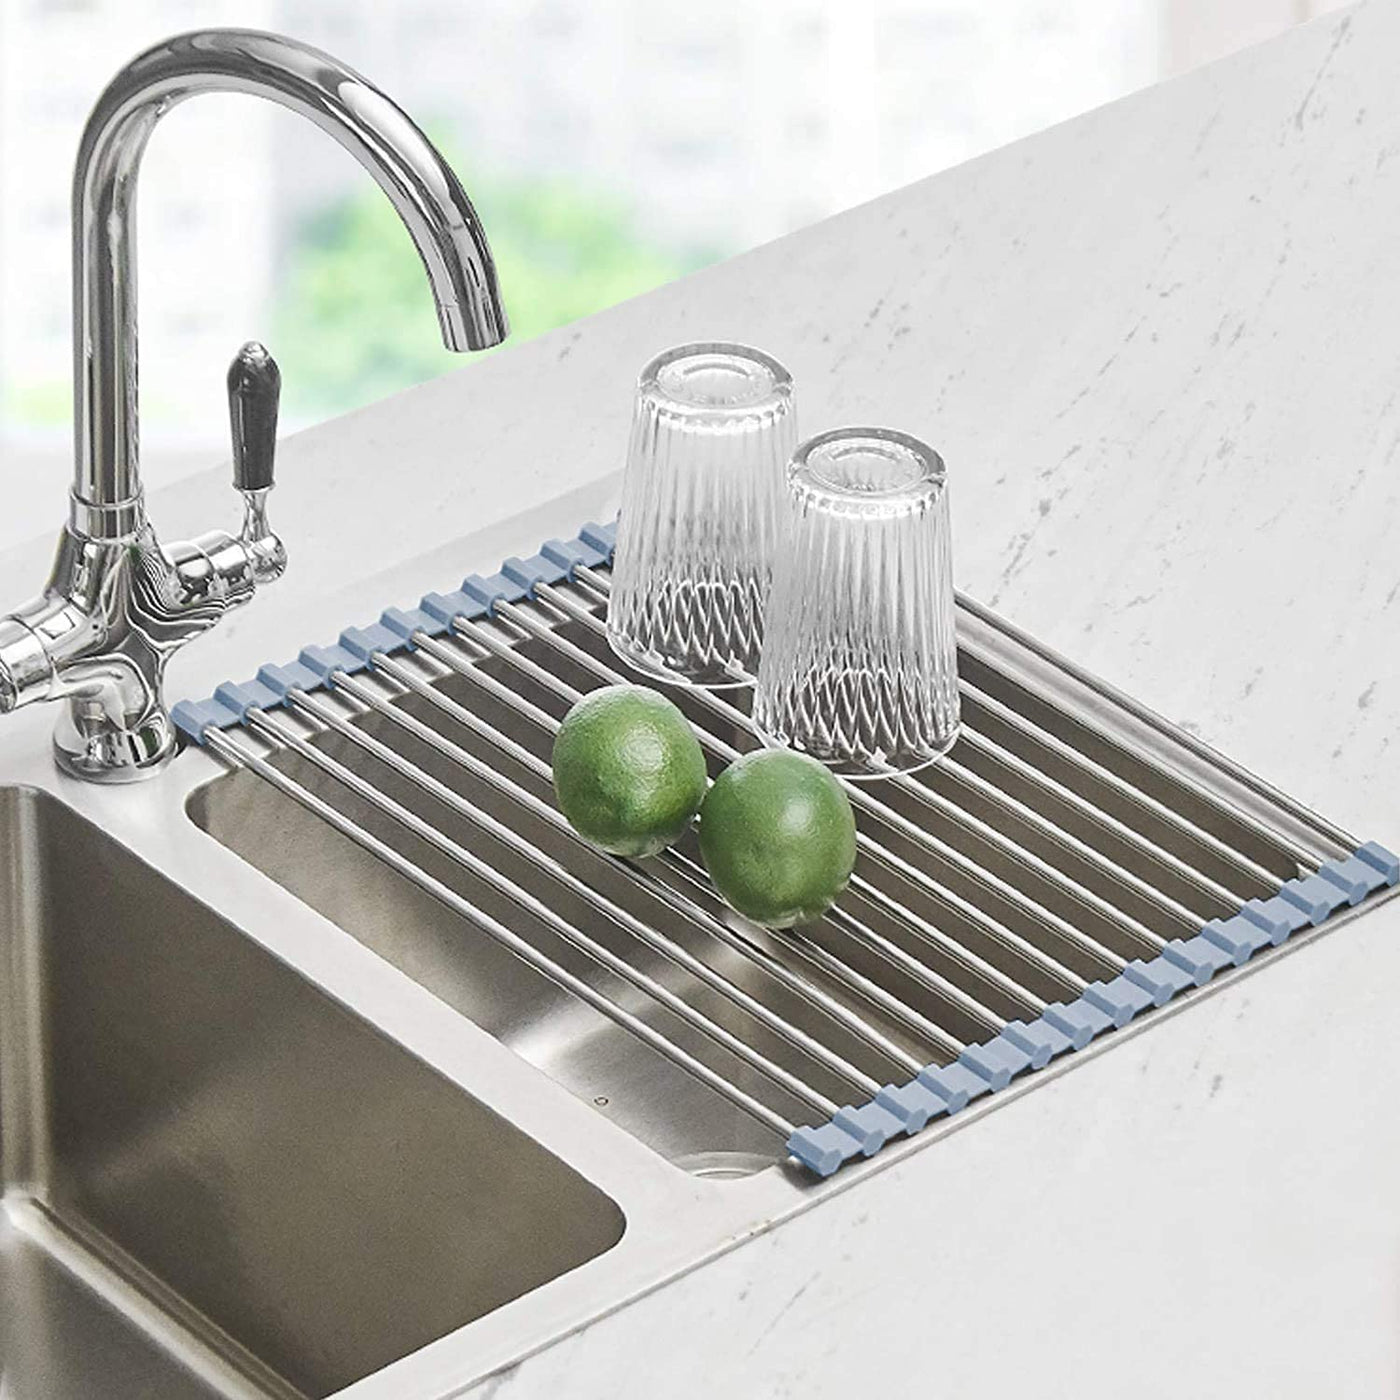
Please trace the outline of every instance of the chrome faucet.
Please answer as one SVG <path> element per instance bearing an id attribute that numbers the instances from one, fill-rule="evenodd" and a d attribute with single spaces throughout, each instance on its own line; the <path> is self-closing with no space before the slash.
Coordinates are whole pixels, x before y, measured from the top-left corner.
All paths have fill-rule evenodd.
<path id="1" fill-rule="evenodd" d="M 157 772 L 176 751 L 176 735 L 161 692 L 168 656 L 284 571 L 286 554 L 267 522 L 280 375 L 262 346 L 247 344 L 228 371 L 236 485 L 244 500 L 244 524 L 237 537 L 220 530 L 174 546 L 161 546 L 146 516 L 138 460 L 136 287 L 133 208 L 140 162 L 152 129 L 173 105 L 200 92 L 243 92 L 279 103 L 317 123 L 358 159 L 391 200 L 411 234 L 430 281 L 446 346 L 459 351 L 495 346 L 508 334 L 492 256 L 477 215 L 455 174 L 413 121 L 383 93 L 337 60 L 297 41 L 252 30 L 208 30 L 171 38 L 140 55 L 118 73 L 99 99 L 81 138 L 73 182 L 73 279 L 75 470 L 68 520 L 44 594 L 0 619 L 0 712 L 39 700 L 66 701 L 53 742 L 62 769 L 100 783 L 128 781 Z"/>

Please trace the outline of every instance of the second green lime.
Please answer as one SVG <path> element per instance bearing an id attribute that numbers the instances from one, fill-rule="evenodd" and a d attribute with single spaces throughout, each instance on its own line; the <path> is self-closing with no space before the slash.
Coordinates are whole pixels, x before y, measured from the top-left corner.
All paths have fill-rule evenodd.
<path id="1" fill-rule="evenodd" d="M 703 754 L 691 726 L 677 707 L 657 691 L 638 686 L 616 685 L 593 691 L 572 707 L 556 735 L 552 755 L 554 785 L 561 811 L 580 834 L 609 853 L 636 857 L 653 855 L 678 839 L 690 826 L 706 793 L 707 771 Z"/>
<path id="2" fill-rule="evenodd" d="M 727 768 L 713 784 L 702 805 L 699 838 L 706 866 L 717 889 L 737 911 L 762 926 L 781 928 L 815 920 L 828 909 L 850 880 L 856 856 L 856 827 L 850 803 L 839 781 L 817 760 L 788 750 L 762 750 L 745 755 Z"/>

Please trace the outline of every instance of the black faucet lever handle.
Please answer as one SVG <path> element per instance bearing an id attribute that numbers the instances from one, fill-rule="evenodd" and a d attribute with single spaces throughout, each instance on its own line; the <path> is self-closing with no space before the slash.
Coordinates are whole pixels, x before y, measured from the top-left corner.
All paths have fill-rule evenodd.
<path id="1" fill-rule="evenodd" d="M 280 371 L 275 360 L 261 343 L 250 341 L 241 348 L 230 365 L 227 378 L 233 458 L 234 485 L 242 493 L 266 490 L 274 485 L 274 464 L 281 383 Z"/>

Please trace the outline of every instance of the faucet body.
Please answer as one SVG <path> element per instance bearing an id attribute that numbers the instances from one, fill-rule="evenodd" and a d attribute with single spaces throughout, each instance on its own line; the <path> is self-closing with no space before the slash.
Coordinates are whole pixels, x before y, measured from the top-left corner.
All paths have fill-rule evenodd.
<path id="1" fill-rule="evenodd" d="M 372 84 L 326 54 L 284 37 L 247 30 L 209 30 L 178 36 L 149 49 L 120 71 L 98 100 L 81 139 L 73 180 L 73 280 L 75 465 L 69 513 L 49 582 L 41 596 L 0 619 L 0 711 L 49 698 L 67 702 L 55 738 L 56 756 L 65 770 L 96 781 L 125 781 L 157 771 L 176 751 L 176 735 L 162 696 L 163 671 L 170 654 L 284 571 L 286 554 L 266 520 L 266 496 L 271 484 L 271 441 L 262 468 L 240 459 L 235 411 L 235 482 L 245 498 L 241 533 L 213 532 L 185 544 L 162 546 L 146 516 L 139 465 L 134 207 L 141 158 L 154 125 L 174 104 L 201 92 L 241 92 L 276 102 L 312 120 L 355 156 L 390 198 L 415 241 L 436 301 L 443 340 L 451 350 L 481 349 L 503 340 L 508 331 L 488 242 L 468 197 L 450 167 L 408 116 Z"/>
<path id="2" fill-rule="evenodd" d="M 134 530 L 115 538 L 90 537 L 69 525 L 62 533 L 50 578 L 42 594 L 0 620 L 0 709 L 44 700 L 65 700 L 54 736 L 56 758 L 69 773 L 97 781 L 127 781 L 157 771 L 175 753 L 177 739 L 162 696 L 164 669 L 169 656 L 184 643 L 216 624 L 226 611 L 249 600 L 259 584 L 276 579 L 286 566 L 282 543 L 269 528 L 256 537 L 217 531 L 171 546 L 162 546 L 143 513 Z"/>

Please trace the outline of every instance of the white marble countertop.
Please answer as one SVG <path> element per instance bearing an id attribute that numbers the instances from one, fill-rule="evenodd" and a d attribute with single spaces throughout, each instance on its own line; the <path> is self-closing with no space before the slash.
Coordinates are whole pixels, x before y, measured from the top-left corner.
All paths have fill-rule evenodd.
<path id="1" fill-rule="evenodd" d="M 1400 266 L 1391 247 L 1400 216 L 1400 7 L 1373 0 L 453 375 L 286 442 L 274 505 L 294 560 L 288 579 L 177 660 L 171 694 L 201 692 L 387 603 L 456 582 L 453 541 L 500 520 L 502 554 L 537 544 L 511 537 L 510 515 L 619 467 L 635 369 L 665 344 L 710 336 L 754 341 L 794 369 L 804 430 L 862 420 L 898 425 L 932 440 L 951 465 L 958 579 L 965 590 L 1361 836 L 1400 841 L 1400 798 L 1389 748 L 1400 727 L 1400 673 L 1385 643 L 1400 619 Z M 797 1218 L 478 1386 L 479 1397 L 838 1397 L 872 1383 L 887 1395 L 1385 1397 L 1400 1387 L 1400 1055 L 1392 1031 L 1400 901 L 1210 997 Z M 221 473 L 153 492 L 153 515 L 167 538 L 232 513 Z M 6 599 L 35 590 L 48 543 L 0 559 Z"/>

